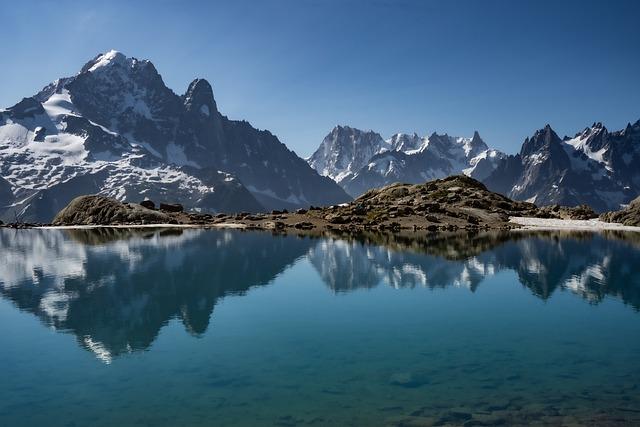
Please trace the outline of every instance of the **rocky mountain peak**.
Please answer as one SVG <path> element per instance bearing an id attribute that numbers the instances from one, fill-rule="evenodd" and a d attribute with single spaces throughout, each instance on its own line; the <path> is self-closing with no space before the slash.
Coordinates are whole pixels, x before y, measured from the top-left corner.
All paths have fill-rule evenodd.
<path id="1" fill-rule="evenodd" d="M 217 113 L 217 106 L 214 97 L 212 88 L 210 84 L 206 79 L 199 78 L 192 81 L 183 97 L 185 107 L 188 112 L 197 112 L 202 115 L 208 117 L 216 113 Z"/>
<path id="2" fill-rule="evenodd" d="M 347 126 L 337 125 L 331 131 L 323 140 L 321 144 L 308 160 L 310 166 L 323 176 L 327 176 L 338 182 L 355 173 L 372 157 L 379 152 L 390 149 L 389 144 L 377 133 L 370 130 L 365 131 Z"/>
<path id="3" fill-rule="evenodd" d="M 98 55 L 84 65 L 81 70 L 80 74 L 88 72 L 94 73 L 98 73 L 106 71 L 112 68 L 123 69 L 131 69 L 141 67 L 153 66 L 150 61 L 146 60 L 141 61 L 133 57 L 128 57 L 119 51 L 113 50 Z"/>
<path id="4" fill-rule="evenodd" d="M 488 148 L 487 144 L 484 141 L 480 136 L 478 131 L 474 131 L 474 133 L 470 141 L 469 142 L 470 152 L 473 156 L 474 155 L 481 151 L 487 150 Z"/>
<path id="5" fill-rule="evenodd" d="M 622 131 L 624 135 L 628 135 L 628 136 L 640 133 L 640 119 L 633 124 L 629 123 L 628 123 L 625 129 Z"/>
<path id="6" fill-rule="evenodd" d="M 359 144 L 366 143 L 379 139 L 382 140 L 381 136 L 375 132 L 371 130 L 362 130 L 348 126 L 344 125 L 336 125 L 332 130 L 329 135 L 337 139 L 347 139 Z"/>
<path id="7" fill-rule="evenodd" d="M 562 141 L 548 123 L 543 129 L 537 130 L 531 138 L 526 138 L 522 146 L 520 154 L 523 157 L 533 154 L 544 148 L 551 149 L 560 145 Z"/>

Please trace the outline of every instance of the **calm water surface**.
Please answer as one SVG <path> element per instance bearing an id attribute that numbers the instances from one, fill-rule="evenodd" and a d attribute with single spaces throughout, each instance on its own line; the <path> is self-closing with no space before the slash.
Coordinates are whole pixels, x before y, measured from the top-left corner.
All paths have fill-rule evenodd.
<path id="1" fill-rule="evenodd" d="M 188 230 L 0 230 L 0 426 L 183 426 L 464 425 L 640 425 L 640 234 L 559 233 L 464 236 L 414 241 L 376 237 L 350 241 L 276 236 L 258 232 Z"/>

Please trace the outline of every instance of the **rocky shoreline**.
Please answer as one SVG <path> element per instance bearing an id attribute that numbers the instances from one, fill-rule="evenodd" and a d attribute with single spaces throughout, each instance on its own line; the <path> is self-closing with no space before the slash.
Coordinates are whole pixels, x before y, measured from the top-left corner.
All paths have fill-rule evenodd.
<path id="1" fill-rule="evenodd" d="M 52 226 L 100 225 L 108 226 L 162 224 L 209 226 L 235 226 L 250 229 L 285 231 L 289 230 L 322 232 L 331 230 L 357 232 L 362 231 L 382 231 L 389 232 L 412 231 L 437 232 L 493 230 L 505 230 L 520 227 L 509 220 L 514 216 L 522 217 L 587 219 L 598 217 L 591 209 L 585 206 L 570 208 L 556 206 L 539 208 L 531 203 L 514 201 L 504 196 L 491 192 L 480 182 L 465 176 L 454 176 L 417 185 L 395 184 L 369 191 L 350 203 L 321 208 L 312 207 L 291 212 L 286 210 L 261 213 L 210 214 L 184 211 L 180 205 L 161 204 L 158 208 L 151 200 L 140 203 L 124 203 L 101 196 L 82 196 L 75 199 L 56 216 Z"/>
<path id="2" fill-rule="evenodd" d="M 422 234 L 467 231 L 506 230 L 522 228 L 522 224 L 511 220 L 515 217 L 554 220 L 596 220 L 599 216 L 588 206 L 569 207 L 555 206 L 538 207 L 532 203 L 516 201 L 490 191 L 482 183 L 463 175 L 459 175 L 415 185 L 395 184 L 367 192 L 352 202 L 328 207 L 312 207 L 291 212 L 286 210 L 257 213 L 244 212 L 231 214 L 223 213 L 213 214 L 197 212 L 186 212 L 180 204 L 161 203 L 157 206 L 153 201 L 145 200 L 139 203 L 125 203 L 99 195 L 79 196 L 58 213 L 51 224 L 14 223 L 1 225 L 12 228 L 27 228 L 49 226 L 139 226 L 162 225 L 206 227 L 224 227 L 308 234 L 378 232 L 412 234 Z M 628 225 L 640 225 L 640 201 L 636 200 L 625 210 L 599 215 L 602 222 L 619 222 Z"/>

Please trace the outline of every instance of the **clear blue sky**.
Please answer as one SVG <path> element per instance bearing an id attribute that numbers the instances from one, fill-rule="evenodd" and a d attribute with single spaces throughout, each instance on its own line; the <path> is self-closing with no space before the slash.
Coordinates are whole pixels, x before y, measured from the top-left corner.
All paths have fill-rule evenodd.
<path id="1" fill-rule="evenodd" d="M 95 54 L 116 48 L 129 56 L 151 59 L 170 88 L 181 94 L 194 77 L 205 77 L 212 83 L 220 111 L 234 119 L 246 119 L 257 127 L 270 130 L 300 155 L 309 155 L 334 125 L 343 124 L 379 131 L 385 138 L 398 131 L 428 133 L 435 131 L 468 136 L 476 129 L 491 146 L 515 153 L 525 137 L 549 122 L 560 135 L 572 134 L 595 121 L 602 121 L 611 129 L 618 129 L 640 118 L 640 1 L 519 1 L 299 0 L 200 2 L 82 1 L 34 1 L 0 2 L 0 20 L 3 36 L 0 105 L 8 107 L 58 77 L 72 75 Z"/>

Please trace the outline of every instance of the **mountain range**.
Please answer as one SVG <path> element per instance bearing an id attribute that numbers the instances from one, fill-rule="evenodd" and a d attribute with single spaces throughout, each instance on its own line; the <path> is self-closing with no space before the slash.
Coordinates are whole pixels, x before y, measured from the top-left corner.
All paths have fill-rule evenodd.
<path id="1" fill-rule="evenodd" d="M 395 182 L 419 183 L 456 174 L 466 174 L 485 183 L 488 188 L 516 200 L 527 200 L 539 205 L 558 204 L 572 206 L 587 204 L 598 211 L 615 210 L 640 195 L 640 120 L 619 131 L 610 132 L 599 122 L 570 137 L 560 138 L 548 125 L 525 140 L 519 153 L 510 156 L 488 146 L 476 131 L 470 138 L 434 133 L 427 136 L 399 133 L 385 140 L 379 133 L 337 125 L 308 159 L 302 159 L 266 130 L 258 130 L 245 121 L 231 120 L 219 112 L 210 83 L 203 79 L 194 79 L 182 96 L 168 88 L 153 64 L 111 50 L 88 61 L 75 76 L 56 79 L 37 93 L 0 112 L 0 221 L 48 222 L 77 195 L 98 194 L 134 203 L 146 198 L 159 202 L 180 202 L 186 209 L 208 212 L 264 211 L 343 203 L 369 190 Z"/>
<path id="2" fill-rule="evenodd" d="M 596 123 L 571 137 L 560 138 L 549 125 L 535 132 L 533 136 L 525 140 L 519 153 L 504 158 L 492 174 L 483 181 L 488 188 L 519 200 L 526 200 L 541 205 L 558 204 L 570 206 L 587 204 L 597 211 L 616 210 L 640 195 L 640 119 L 633 124 L 628 124 L 624 130 L 610 132 L 600 123 Z"/>
<path id="3" fill-rule="evenodd" d="M 336 126 L 324 139 L 317 150 L 306 161 L 320 174 L 331 178 L 353 197 L 357 197 L 368 190 L 397 182 L 417 184 L 429 180 L 463 173 L 485 183 L 489 189 L 505 195 L 515 200 L 530 201 L 541 206 L 555 204 L 570 206 L 586 204 L 598 211 L 616 210 L 640 195 L 640 120 L 620 131 L 610 132 L 600 123 L 596 123 L 571 137 L 560 138 L 549 125 L 535 132 L 533 136 L 526 138 L 519 153 L 512 156 L 489 148 L 476 131 L 472 137 L 455 137 L 435 133 L 424 137 L 399 133 L 386 140 L 374 131 L 364 131 L 346 126 Z"/>
<path id="4" fill-rule="evenodd" d="M 479 180 L 483 179 L 495 169 L 499 160 L 505 157 L 503 153 L 488 148 L 477 132 L 470 138 L 441 135 L 434 133 L 427 137 L 400 133 L 394 135 L 386 141 L 379 134 L 372 131 L 364 131 L 346 126 L 336 126 L 324 139 L 318 148 L 307 160 L 311 166 L 322 175 L 332 178 L 354 198 L 368 190 L 396 182 L 417 184 L 430 180 L 464 173 Z"/>
<path id="5" fill-rule="evenodd" d="M 159 73 L 150 61 L 131 58 L 115 50 L 97 56 L 82 67 L 75 76 L 57 79 L 39 92 L 0 112 L 0 218 L 47 222 L 74 197 L 83 194 L 99 194 L 134 202 L 145 197 L 157 201 L 179 202 L 189 209 L 208 211 L 255 211 L 332 204 L 350 200 L 344 191 L 329 178 L 319 176 L 312 168 L 268 131 L 255 129 L 248 122 L 231 120 L 218 111 L 211 85 L 204 79 L 194 79 L 183 96 L 177 95 L 165 85 Z"/>

